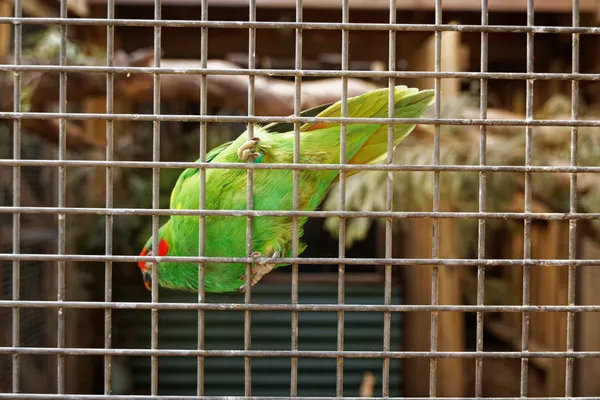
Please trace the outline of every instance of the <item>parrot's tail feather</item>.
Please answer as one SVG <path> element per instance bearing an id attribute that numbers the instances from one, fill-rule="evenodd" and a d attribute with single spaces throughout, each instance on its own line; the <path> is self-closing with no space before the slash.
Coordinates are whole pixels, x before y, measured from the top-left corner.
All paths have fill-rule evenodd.
<path id="1" fill-rule="evenodd" d="M 434 103 L 434 90 L 421 90 L 400 85 L 394 88 L 394 118 L 419 118 L 427 108 Z M 389 89 L 382 88 L 348 99 L 347 104 L 347 118 L 388 118 L 388 107 Z M 378 128 L 363 145 L 359 151 L 347 162 L 351 164 L 373 164 L 381 161 L 386 158 L 388 147 L 388 124 L 381 124 Z M 415 128 L 415 124 L 409 124 L 395 123 L 394 128 L 394 135 L 393 144 L 394 148 Z M 341 113 L 341 101 L 338 101 L 317 115 L 317 117 L 339 117 Z M 336 123 L 318 122 L 303 124 L 300 131 L 308 131 L 330 127 L 337 125 Z M 352 175 L 360 171 L 351 171 L 347 175 Z"/>
<path id="2" fill-rule="evenodd" d="M 427 108 L 433 104 L 434 100 L 434 90 L 428 90 L 418 91 L 417 89 L 408 89 L 400 93 L 396 91 L 394 115 L 395 118 L 419 118 Z M 380 126 L 377 130 L 362 147 L 360 151 L 348 162 L 351 164 L 374 164 L 384 160 L 386 158 L 388 150 L 388 123 Z M 416 124 L 395 123 L 393 128 L 394 132 L 393 144 L 394 148 L 414 130 Z M 387 103 L 387 97 L 384 105 L 385 111 L 377 115 L 373 115 L 374 118 L 384 118 L 388 117 Z M 351 175 L 357 172 L 352 171 Z"/>

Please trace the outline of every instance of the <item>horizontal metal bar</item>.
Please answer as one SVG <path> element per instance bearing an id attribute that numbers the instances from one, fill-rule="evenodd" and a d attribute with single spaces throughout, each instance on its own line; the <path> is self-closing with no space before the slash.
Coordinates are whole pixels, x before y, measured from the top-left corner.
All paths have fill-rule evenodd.
<path id="1" fill-rule="evenodd" d="M 256 116 L 195 115 L 149 114 L 107 114 L 90 113 L 26 112 L 22 113 L 8 112 L 0 112 L 0 119 L 22 120 L 27 119 L 44 119 L 89 120 L 93 119 L 102 120 L 160 121 L 169 122 L 225 122 L 256 123 L 287 122 L 292 123 L 296 122 L 305 123 L 325 122 L 339 124 L 416 124 L 427 125 L 486 126 L 553 126 L 576 127 L 600 127 L 600 120 L 556 120 L 540 119 L 536 120 L 518 119 L 481 119 L 437 118 L 366 118 L 332 117 Z"/>
<path id="2" fill-rule="evenodd" d="M 302 22 L 270 21 L 223 21 L 215 20 L 207 21 L 185 20 L 121 19 L 79 18 L 30 18 L 0 17 L 0 24 L 68 25 L 77 26 L 119 26 L 142 27 L 205 28 L 244 29 L 252 28 L 259 29 L 284 29 L 327 30 L 398 31 L 416 31 L 427 32 L 444 31 L 502 33 L 568 34 L 600 34 L 600 28 L 596 27 L 524 26 L 506 25 L 471 25 L 467 24 L 461 25 L 433 24 L 409 24 L 399 23 L 393 24 L 369 23 Z"/>
<path id="3" fill-rule="evenodd" d="M 13 400 L 149 400 L 153 399 L 168 400 L 364 400 L 366 397 L 305 397 L 297 396 L 289 397 L 279 396 L 275 397 L 261 396 L 174 396 L 126 395 L 76 395 L 70 394 L 66 395 L 44 394 L 10 394 L 0 393 L 0 399 Z M 369 397 L 370 400 L 431 400 L 431 397 Z M 532 397 L 528 396 L 526 400 L 565 400 L 565 397 Z M 442 400 L 481 400 L 481 398 L 469 397 L 443 397 Z M 521 400 L 521 397 L 485 397 L 485 400 Z M 598 397 L 571 397 L 570 395 L 569 400 L 598 400 Z"/>
<path id="4" fill-rule="evenodd" d="M 482 352 L 466 351 L 462 352 L 442 351 L 433 352 L 425 351 L 391 351 L 387 352 L 379 351 L 300 351 L 278 350 L 195 350 L 173 349 L 138 349 L 130 348 L 124 349 L 114 348 L 110 349 L 98 348 L 61 348 L 39 347 L 0 347 L 0 354 L 68 355 L 87 355 L 140 356 L 185 357 L 243 357 L 266 358 L 294 357 L 305 358 L 330 358 L 379 359 L 388 357 L 397 359 L 416 358 L 432 359 L 451 358 L 471 359 L 480 358 L 508 359 L 531 358 L 560 358 L 571 357 L 579 359 L 590 358 L 600 358 L 600 351 L 579 351 L 569 352 L 563 351 L 515 352 Z"/>
<path id="5" fill-rule="evenodd" d="M 54 167 L 62 166 L 75 167 L 106 167 L 129 168 L 176 168 L 237 169 L 272 170 L 328 170 L 406 172 L 411 171 L 431 172 L 438 171 L 455 172 L 459 171 L 470 172 L 521 172 L 544 173 L 600 173 L 600 166 L 530 166 L 494 165 L 426 165 L 376 164 L 299 164 L 273 163 L 264 163 L 248 164 L 244 163 L 182 162 L 122 161 L 78 160 L 0 159 L 0 166 L 31 166 Z"/>
<path id="6" fill-rule="evenodd" d="M 148 67 L 90 66 L 76 66 L 9 64 L 0 64 L 0 71 L 9 72 L 39 72 L 56 73 L 60 72 L 83 73 L 147 74 L 196 75 L 223 75 L 244 76 L 293 77 L 334 78 L 338 77 L 367 78 L 379 79 L 384 78 L 446 78 L 479 80 L 484 79 L 509 80 L 543 80 L 596 81 L 600 80 L 600 74 L 592 73 L 542 73 L 528 72 L 524 73 L 510 72 L 470 72 L 448 71 L 411 71 L 407 70 L 399 71 L 347 70 L 268 69 L 240 68 L 223 69 L 213 68 L 186 68 Z"/>
<path id="7" fill-rule="evenodd" d="M 388 264 L 396 266 L 417 265 L 476 266 L 543 266 L 547 267 L 558 266 L 600 266 L 600 259 L 571 260 L 565 259 L 490 259 L 486 260 L 470 259 L 433 259 L 429 258 L 425 259 L 363 258 L 285 258 L 278 258 L 278 263 L 287 264 L 301 264 L 308 265 L 333 264 L 366 265 L 384 265 Z M 36 261 L 62 261 L 103 262 L 109 261 L 118 262 L 181 262 L 204 263 L 252 263 L 271 260 L 269 258 L 233 257 L 201 257 L 165 256 L 161 257 L 141 256 L 117 255 L 77 255 L 67 254 L 63 255 L 49 254 L 24 254 L 0 253 L 0 261 L 9 260 Z"/>
<path id="8" fill-rule="evenodd" d="M 432 311 L 443 312 L 522 312 L 526 311 L 533 312 L 600 312 L 600 305 L 565 306 L 547 305 L 531 305 L 527 306 L 517 305 L 415 305 L 408 304 L 404 305 L 365 305 L 343 304 L 268 304 L 224 303 L 164 303 L 142 302 L 103 302 L 71 301 L 67 302 L 47 301 L 32 301 L 22 300 L 18 301 L 0 300 L 0 308 L 18 307 L 23 308 L 58 308 L 81 309 L 126 309 L 145 310 L 149 309 L 168 310 L 200 310 L 223 311 L 284 311 L 307 312 L 418 312 Z"/>
<path id="9" fill-rule="evenodd" d="M 56 214 L 85 215 L 89 214 L 100 215 L 127 215 L 192 216 L 273 217 L 313 217 L 328 218 L 332 217 L 345 218 L 386 218 L 403 219 L 426 218 L 465 219 L 490 219 L 541 220 L 589 220 L 600 219 L 600 213 L 546 213 L 524 212 L 425 212 L 399 211 L 395 212 L 379 211 L 293 211 L 271 210 L 213 210 L 157 209 L 135 208 L 85 208 L 63 207 L 26 207 L 0 206 L 0 214 Z"/>

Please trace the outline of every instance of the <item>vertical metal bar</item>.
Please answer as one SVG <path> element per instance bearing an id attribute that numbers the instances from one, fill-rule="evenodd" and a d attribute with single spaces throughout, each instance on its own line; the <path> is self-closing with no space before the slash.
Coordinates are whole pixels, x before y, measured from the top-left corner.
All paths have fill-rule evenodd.
<path id="1" fill-rule="evenodd" d="M 575 306 L 576 300 L 576 287 L 577 267 L 571 264 L 568 268 L 568 289 L 567 300 L 569 306 Z M 577 221 L 573 219 L 569 221 L 569 247 L 568 254 L 569 260 L 575 260 L 577 257 Z M 573 376 L 574 360 L 571 356 L 566 359 L 565 384 L 565 396 L 569 397 L 573 397 Z M 566 348 L 567 352 L 573 352 L 574 348 L 575 312 L 568 312 L 567 317 L 567 329 Z M 579 34 L 575 33 L 572 36 L 572 73 L 575 74 L 579 73 L 580 67 L 580 55 L 579 48 L 580 38 Z M 579 117 L 579 81 L 573 80 L 571 83 L 572 100 L 571 111 L 571 119 L 576 121 Z M 577 166 L 578 140 L 578 127 L 572 127 L 570 141 L 570 166 Z M 570 208 L 570 213 L 577 213 L 577 173 L 570 174 L 570 191 L 569 196 Z M 572 7 L 572 23 L 573 27 L 579 27 L 580 23 L 580 19 L 579 0 L 573 0 Z"/>
<path id="2" fill-rule="evenodd" d="M 431 311 L 430 338 L 430 351 L 435 353 L 438 349 L 438 311 Z M 440 194 L 440 171 L 434 171 L 433 187 L 432 212 L 439 212 Z M 438 305 L 439 301 L 438 295 L 439 283 L 439 265 L 433 265 L 432 270 L 431 304 Z M 439 259 L 439 219 L 435 218 L 432 221 L 432 259 Z M 429 393 L 430 397 L 436 397 L 437 389 L 437 358 L 430 358 L 430 380 Z M 441 72 L 441 31 L 436 30 L 434 38 L 435 40 L 435 63 L 434 68 L 435 72 Z M 441 101 L 440 97 L 441 87 L 441 79 L 436 77 L 434 83 L 435 102 L 434 103 L 434 118 L 440 118 L 441 110 Z M 440 159 L 440 124 L 434 125 L 434 136 L 433 165 L 439 165 Z M 438 25 L 442 23 L 442 0 L 435 0 L 435 24 Z"/>
<path id="3" fill-rule="evenodd" d="M 534 80 L 528 79 L 526 82 L 526 120 L 533 120 L 533 114 Z M 524 219 L 524 244 L 523 257 L 525 260 L 531 258 L 531 219 Z M 527 396 L 528 380 L 528 372 L 529 358 L 521 358 L 520 390 L 521 397 Z M 523 265 L 523 305 L 529 305 L 530 301 L 530 285 L 531 269 L 529 265 Z M 533 73 L 534 67 L 534 33 L 527 33 L 527 47 L 526 51 L 527 61 L 527 73 Z M 529 312 L 523 312 L 522 317 L 522 332 L 521 343 L 522 351 L 527 352 L 529 348 Z M 525 172 L 524 205 L 525 213 L 531 213 L 532 188 L 531 183 L 531 173 Z M 527 166 L 531 165 L 532 157 L 532 130 L 531 126 L 527 126 L 525 130 L 526 137 L 525 164 Z M 534 0 L 527 0 L 527 26 L 534 26 Z"/>
<path id="4" fill-rule="evenodd" d="M 349 45 L 349 29 L 342 29 L 341 70 L 348 71 L 349 59 L 348 51 Z M 338 357 L 336 365 L 336 396 L 343 397 L 344 358 L 343 357 Z M 337 351 L 343 351 L 344 347 L 344 326 L 345 316 L 343 311 L 338 311 L 337 318 Z M 345 266 L 343 263 L 338 265 L 338 304 L 344 304 L 345 300 Z M 346 227 L 346 220 L 340 217 L 339 230 L 339 240 L 338 251 L 340 259 L 345 257 Z M 348 85 L 347 76 L 343 75 L 342 80 L 341 107 L 341 118 L 347 117 Z M 340 164 L 346 164 L 346 136 L 347 126 L 345 122 L 340 124 Z M 340 211 L 345 210 L 346 196 L 346 171 L 340 171 L 339 182 L 340 195 L 339 200 Z M 349 23 L 349 0 L 342 0 L 342 23 Z"/>
<path id="5" fill-rule="evenodd" d="M 206 208 L 206 168 L 199 168 L 199 209 L 202 210 Z M 201 68 L 207 68 L 208 48 L 208 27 L 201 27 L 201 56 L 200 58 Z M 207 76 L 203 73 L 200 77 L 200 115 L 207 115 Z M 198 350 L 203 350 L 205 346 L 205 315 L 204 310 L 198 309 L 198 340 L 197 344 Z M 197 396 L 204 396 L 204 357 L 199 356 L 197 360 Z M 205 162 L 206 158 L 207 123 L 201 120 L 200 125 L 200 137 L 199 141 L 200 153 L 200 161 Z M 198 303 L 204 302 L 205 293 L 204 274 L 205 263 L 198 263 Z M 205 216 L 199 216 L 199 231 L 198 242 L 199 256 L 203 256 L 205 251 Z M 208 7 L 207 0 L 202 0 L 201 5 L 201 21 L 208 21 Z"/>
<path id="6" fill-rule="evenodd" d="M 486 256 L 485 245 L 486 247 L 486 219 L 483 218 L 478 220 L 478 259 L 483 260 Z M 475 397 L 482 397 L 483 391 L 483 358 L 477 358 L 475 362 Z M 482 171 L 479 175 L 479 212 L 486 212 L 487 182 L 487 173 Z M 478 310 L 476 320 L 476 352 L 483 352 L 484 320 L 484 313 Z M 486 79 L 480 79 L 480 119 L 487 119 L 488 87 L 488 83 Z M 479 264 L 477 279 L 477 306 L 484 306 L 485 266 Z M 481 44 L 480 71 L 483 73 L 488 71 L 488 36 L 487 32 L 481 32 Z M 481 124 L 480 129 L 479 164 L 483 166 L 487 163 L 486 157 L 487 141 L 487 127 Z M 481 23 L 482 27 L 488 25 L 488 0 L 482 0 Z"/>
<path id="7" fill-rule="evenodd" d="M 290 396 L 296 398 L 298 390 L 298 357 L 291 357 Z M 302 70 L 302 29 L 296 29 L 295 54 L 295 70 Z M 299 250 L 299 224 L 298 217 L 292 217 L 292 257 L 297 258 Z M 301 76 L 295 75 L 295 82 L 294 105 L 294 116 L 299 116 L 301 112 L 301 85 L 302 81 Z M 292 266 L 292 287 L 291 300 L 292 304 L 298 304 L 299 299 L 298 290 L 298 281 L 299 277 L 298 264 L 294 263 Z M 292 351 L 298 351 L 298 312 L 293 310 L 291 325 L 291 347 Z M 293 163 L 300 163 L 300 122 L 294 122 L 294 148 Z M 300 171 L 296 170 L 292 171 L 293 185 L 293 205 L 292 209 L 295 211 L 299 209 L 299 179 Z M 303 7 L 302 0 L 296 0 L 296 22 L 300 23 L 303 19 Z"/>
<path id="8" fill-rule="evenodd" d="M 160 168 L 154 167 L 152 177 L 152 209 L 160 209 L 159 196 L 159 190 Z M 161 113 L 160 102 L 160 74 L 154 72 L 153 77 L 153 114 L 156 116 Z M 155 25 L 154 30 L 154 55 L 153 64 L 155 68 L 159 68 L 161 63 L 161 27 Z M 160 120 L 153 120 L 153 161 L 160 161 Z M 154 350 L 158 348 L 158 309 L 151 309 L 151 349 Z M 152 354 L 151 359 L 151 395 L 154 396 L 158 395 L 158 357 Z M 152 263 L 152 280 L 151 293 L 152 303 L 156 303 L 160 300 L 158 294 L 159 284 L 158 263 Z M 159 241 L 158 231 L 159 227 L 159 217 L 156 215 L 152 215 L 152 247 L 154 256 L 158 255 Z M 154 0 L 154 20 L 161 20 L 161 15 L 162 7 L 161 0 Z"/>
<path id="9" fill-rule="evenodd" d="M 106 82 L 106 110 L 107 114 L 114 114 L 114 73 L 107 73 Z M 114 158 L 114 124 L 112 120 L 106 120 L 106 160 L 111 162 Z M 105 220 L 105 255 L 112 255 L 113 249 L 113 224 L 114 220 L 112 215 L 106 215 Z M 112 342 L 112 309 L 105 309 L 104 314 L 105 319 L 104 334 L 104 345 L 106 349 L 111 348 Z M 108 395 L 112 394 L 112 383 L 111 379 L 112 367 L 111 356 L 104 356 L 104 393 Z M 114 26 L 107 24 L 107 66 L 110 67 L 114 66 Z M 113 208 L 113 167 L 106 167 L 106 208 Z M 105 302 L 112 302 L 112 261 L 105 261 Z M 112 20 L 115 16 L 115 0 L 107 0 L 107 18 Z"/>
<path id="10" fill-rule="evenodd" d="M 12 299 L 17 302 L 20 298 L 20 260 L 12 260 Z M 18 161 L 21 157 L 21 120 L 16 118 L 13 122 L 13 159 Z M 17 113 L 21 112 L 21 73 L 16 71 L 13 75 L 13 111 Z M 22 24 L 14 24 L 14 65 L 21 65 L 22 45 Z M 17 306 L 12 309 L 12 347 L 20 347 L 20 310 Z M 20 206 L 21 181 L 21 171 L 20 166 L 13 166 L 13 206 L 17 207 Z M 12 354 L 12 391 L 16 393 L 20 392 L 20 361 L 19 354 Z M 14 213 L 13 215 L 12 250 L 14 254 L 19 254 L 20 250 L 20 214 Z M 14 16 L 18 18 L 22 16 L 22 7 L 21 0 L 14 0 Z"/>
<path id="11" fill-rule="evenodd" d="M 392 252 L 393 234 L 393 219 L 390 218 L 385 220 L 385 258 L 390 260 L 393 256 Z M 384 283 L 384 305 L 391 305 L 392 297 L 392 266 L 388 264 L 384 268 L 385 272 Z M 396 31 L 389 29 L 388 71 L 395 71 L 396 63 Z M 382 397 L 389 397 L 390 383 L 390 358 L 384 358 L 382 369 Z M 383 351 L 387 352 L 391 350 L 391 313 L 386 311 L 384 314 Z M 392 119 L 395 115 L 395 78 L 391 76 L 388 80 L 388 117 Z M 393 182 L 394 174 L 388 170 L 386 182 L 386 211 L 390 212 L 393 211 Z M 390 123 L 388 127 L 387 153 L 386 164 L 393 164 L 394 146 L 394 124 Z M 395 0 L 390 0 L 389 5 L 389 25 L 396 24 L 396 4 Z"/>
<path id="12" fill-rule="evenodd" d="M 255 69 L 256 50 L 255 48 L 256 42 L 256 28 L 249 28 L 248 59 L 248 69 Z M 251 346 L 251 311 L 247 309 L 244 313 L 244 350 L 250 350 Z M 255 111 L 255 77 L 249 74 L 248 89 L 248 116 L 253 116 Z M 251 396 L 251 357 L 244 357 L 244 364 L 245 396 Z M 253 210 L 253 170 L 247 169 L 247 210 Z M 253 219 L 249 215 L 246 220 L 246 256 L 249 257 L 252 253 L 252 238 L 253 234 L 252 229 Z M 246 279 L 245 304 L 251 303 L 251 275 L 252 263 L 246 265 Z M 256 21 L 256 0 L 249 0 L 249 21 L 252 22 Z M 248 122 L 248 140 L 254 136 L 254 123 Z M 247 162 L 252 164 L 253 160 L 251 156 Z"/>
<path id="13" fill-rule="evenodd" d="M 57 261 L 57 299 L 60 303 L 65 300 L 66 287 L 65 270 L 66 265 L 64 261 Z M 65 166 L 58 166 L 58 208 L 66 207 L 66 174 L 67 170 Z M 63 212 L 58 215 L 58 255 L 66 255 L 66 216 Z M 63 114 L 67 112 L 67 72 L 59 72 L 59 113 Z M 65 394 L 65 355 L 60 353 L 57 357 L 57 394 Z M 58 157 L 61 161 L 66 159 L 66 132 L 67 120 L 64 118 L 59 118 L 59 148 Z M 58 308 L 57 325 L 57 348 L 65 348 L 65 316 L 63 308 Z M 67 25 L 60 25 L 60 43 L 59 60 L 60 66 L 67 66 Z M 67 18 L 67 0 L 60 0 L 60 18 Z"/>

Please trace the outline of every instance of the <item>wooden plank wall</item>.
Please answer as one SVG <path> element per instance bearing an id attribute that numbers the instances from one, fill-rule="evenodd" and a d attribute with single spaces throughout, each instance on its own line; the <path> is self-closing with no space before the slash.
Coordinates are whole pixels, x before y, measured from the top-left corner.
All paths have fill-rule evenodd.
<path id="1" fill-rule="evenodd" d="M 432 266 L 419 265 L 404 267 L 405 295 L 406 304 L 424 305 L 431 304 L 432 282 Z M 464 312 L 440 312 L 438 322 L 438 350 L 443 351 L 465 351 L 465 335 Z M 464 360 L 457 358 L 447 358 L 438 360 L 437 395 L 441 397 L 464 397 Z M 430 328 L 431 312 L 406 312 L 404 330 L 404 351 L 430 351 Z M 404 388 L 403 395 L 410 397 L 427 397 L 429 393 L 429 360 L 420 358 L 407 358 L 404 362 Z M 404 240 L 406 258 L 431 258 L 432 224 L 430 220 L 412 220 L 408 222 L 410 234 Z M 439 271 L 439 305 L 461 305 L 461 282 L 462 266 L 440 266 Z M 440 222 L 440 258 L 458 258 L 455 225 L 454 221 L 443 218 Z"/>
<path id="2" fill-rule="evenodd" d="M 529 352 L 566 351 L 566 327 L 567 315 L 563 312 L 534 312 L 530 314 L 529 339 Z M 563 266 L 533 266 L 530 271 L 530 305 L 567 305 L 567 284 L 568 268 Z M 568 221 L 551 220 L 553 221 L 534 221 L 531 230 L 531 257 L 535 259 L 568 259 Z M 565 360 L 561 358 L 530 359 L 530 367 L 542 370 L 544 374 L 544 385 L 543 392 L 545 396 L 564 396 L 565 382 Z M 505 341 L 516 351 L 521 350 L 522 313 L 507 312 L 500 314 L 500 320 L 486 321 L 486 328 L 495 336 Z M 502 275 L 508 292 L 506 304 L 522 305 L 523 271 L 521 266 L 502 267 Z M 503 258 L 522 259 L 524 242 L 522 230 L 518 229 L 512 235 Z"/>
<path id="3" fill-rule="evenodd" d="M 575 360 L 575 395 L 583 397 L 600 397 L 600 358 L 585 358 Z M 600 351 L 600 313 L 594 312 L 585 312 L 577 315 L 576 320 L 575 335 L 576 351 Z M 578 267 L 578 280 L 576 289 L 578 298 L 576 302 L 582 305 L 600 305 L 600 265 Z M 600 249 L 597 244 L 588 238 L 583 238 L 580 248 L 581 254 L 580 259 L 600 259 Z"/>

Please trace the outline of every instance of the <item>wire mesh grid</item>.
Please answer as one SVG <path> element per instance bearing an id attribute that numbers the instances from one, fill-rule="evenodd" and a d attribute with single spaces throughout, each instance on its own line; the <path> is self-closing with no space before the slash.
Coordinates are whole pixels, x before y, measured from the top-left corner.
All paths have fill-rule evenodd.
<path id="1" fill-rule="evenodd" d="M 488 0 L 481 0 L 481 25 L 443 25 L 441 0 L 435 0 L 434 24 L 405 24 L 396 22 L 395 0 L 389 0 L 389 23 L 350 23 L 350 0 L 341 0 L 341 22 L 304 22 L 302 0 L 295 0 L 295 22 L 257 22 L 257 0 L 248 0 L 248 21 L 209 21 L 208 0 L 200 1 L 200 21 L 162 19 L 160 0 L 154 0 L 154 19 L 115 19 L 115 0 L 107 0 L 106 18 L 68 18 L 67 0 L 60 0 L 60 18 L 23 18 L 23 0 L 14 0 L 14 17 L 0 17 L 0 23 L 13 25 L 14 60 L 0 69 L 13 74 L 13 111 L 0 111 L 0 118 L 12 121 L 13 157 L 0 159 L 0 166 L 12 168 L 12 204 L 0 207 L 0 213 L 12 215 L 12 250 L 0 253 L 0 261 L 11 263 L 11 299 L 0 300 L 2 311 L 11 309 L 11 344 L 0 348 L 0 354 L 12 356 L 12 388 L 0 395 L 2 399 L 83 399 L 218 398 L 205 395 L 205 361 L 210 357 L 244 358 L 244 398 L 267 398 L 253 396 L 252 363 L 259 358 L 289 358 L 289 398 L 299 398 L 298 364 L 303 357 L 335 359 L 335 396 L 322 398 L 344 398 L 344 365 L 347 359 L 381 359 L 381 398 L 391 398 L 390 361 L 397 359 L 425 359 L 429 362 L 427 399 L 439 396 L 438 362 L 446 358 L 475 360 L 474 397 L 484 396 L 483 371 L 486 359 L 520 359 L 520 398 L 528 397 L 529 362 L 533 359 L 561 359 L 565 361 L 564 396 L 543 398 L 574 398 L 574 360 L 600 357 L 600 351 L 575 351 L 575 315 L 600 311 L 600 305 L 576 305 L 577 267 L 599 265 L 600 259 L 577 259 L 578 221 L 599 219 L 600 214 L 577 211 L 577 175 L 600 172 L 600 166 L 577 166 L 578 128 L 600 126 L 600 120 L 579 119 L 579 87 L 581 81 L 599 81 L 600 74 L 580 73 L 579 35 L 598 35 L 600 28 L 580 26 L 579 0 L 572 0 L 572 26 L 534 26 L 534 0 L 527 0 L 526 26 L 489 25 Z M 243 303 L 206 302 L 204 283 L 207 263 L 245 263 L 247 277 L 253 272 L 253 217 L 287 217 L 293 220 L 291 257 L 280 257 L 280 261 L 291 265 L 291 298 L 288 304 L 253 303 L 252 286 L 247 278 Z M 228 163 L 206 162 L 208 123 L 248 123 L 248 139 L 254 136 L 256 123 L 284 122 L 293 123 L 293 163 Z M 347 163 L 347 124 L 362 123 L 365 119 L 348 117 L 348 78 L 386 79 L 389 90 L 387 118 L 373 118 L 368 122 L 388 125 L 388 150 L 384 163 L 369 166 Z M 159 217 L 177 215 L 198 216 L 199 228 L 197 257 L 114 255 L 116 216 L 152 216 L 152 248 L 159 248 Z M 209 169 L 247 169 L 247 210 L 206 210 L 206 174 Z M 241 216 L 246 218 L 246 257 L 209 257 L 205 256 L 206 216 Z M 300 124 L 318 121 L 340 123 L 339 164 L 301 164 Z M 404 165 L 393 162 L 394 127 L 396 123 L 434 125 L 433 165 Z M 248 115 L 211 115 L 208 108 L 207 79 L 211 75 L 248 75 Z M 160 209 L 160 170 L 175 168 L 198 168 L 200 185 L 198 196 L 199 210 Z M 198 294 L 196 303 L 159 302 L 158 262 L 198 262 Z M 209 28 L 227 28 L 248 30 L 248 68 L 208 69 Z M 198 114 L 172 115 L 161 113 L 161 74 L 190 74 L 200 76 L 200 108 Z M 340 218 L 338 257 L 300 257 L 299 226 L 301 217 Z M 303 78 L 335 77 L 341 79 L 341 117 L 301 117 L 301 98 Z M 201 29 L 200 68 L 161 68 L 162 28 L 187 28 Z M 67 76 L 72 72 L 106 74 L 106 113 L 70 113 L 67 108 Z M 67 64 L 67 29 L 72 26 L 106 26 L 106 66 L 76 66 Z M 293 179 L 293 210 L 254 210 L 254 172 L 264 170 L 291 170 Z M 433 118 L 395 118 L 393 87 L 404 78 L 434 78 Z M 300 211 L 300 172 L 339 170 L 338 211 Z M 387 31 L 389 36 L 388 65 L 386 71 L 358 71 L 349 69 L 351 31 Z M 67 123 L 72 120 L 106 120 L 105 160 L 75 160 L 67 157 Z M 265 28 L 295 30 L 294 69 L 257 69 L 256 31 Z M 346 206 L 347 174 L 354 171 L 385 171 L 385 211 L 352 211 Z M 399 211 L 393 209 L 394 172 L 429 172 L 433 174 L 432 211 Z M 120 26 L 153 27 L 153 58 L 151 67 L 115 66 L 115 28 Z M 60 39 L 59 65 L 28 65 L 22 63 L 22 27 L 27 24 L 59 25 Z M 97 167 L 105 169 L 105 207 L 74 207 L 66 204 L 68 167 Z M 264 76 L 294 78 L 293 116 L 255 116 L 255 78 Z M 480 32 L 480 72 L 442 71 L 442 32 Z M 199 162 L 161 161 L 161 122 L 199 122 Z M 303 32 L 314 29 L 341 31 L 341 70 L 303 69 Z M 441 127 L 446 125 L 479 127 L 479 165 L 445 165 L 440 161 Z M 152 263 L 151 302 L 113 301 L 113 263 Z M 300 304 L 299 299 L 299 265 L 337 265 L 337 304 Z M 524 80 L 527 86 L 525 119 L 488 119 L 488 80 Z M 459 78 L 480 81 L 479 118 L 442 118 L 441 80 Z M 291 313 L 290 350 L 257 350 L 252 347 L 252 312 L 283 311 Z M 346 252 L 347 219 L 362 218 L 385 219 L 383 258 L 351 258 Z M 525 165 L 492 165 L 487 163 L 487 129 L 494 126 L 522 126 L 526 138 Z M 105 224 L 104 255 L 68 254 L 66 220 L 73 215 L 103 215 Z M 526 73 L 488 71 L 489 34 L 502 32 L 526 34 Z M 57 112 L 25 112 L 22 108 L 22 72 L 54 72 L 59 74 L 59 105 Z M 414 265 L 432 266 L 430 304 L 392 304 L 392 270 Z M 384 298 L 382 304 L 346 304 L 346 265 L 384 266 Z M 428 219 L 432 223 L 431 258 L 394 258 L 393 222 L 409 219 Z M 125 74 L 152 74 L 152 112 L 148 114 L 115 113 L 115 76 Z M 486 204 L 488 173 L 515 172 L 524 174 L 524 212 L 490 212 Z M 205 311 L 244 311 L 243 349 L 206 349 Z M 434 71 L 397 71 L 397 36 L 407 31 L 434 32 Z M 152 208 L 114 207 L 116 169 L 143 168 L 152 170 Z M 533 127 L 558 126 L 571 128 L 569 165 L 533 166 Z M 115 125 L 119 121 L 152 122 L 152 161 L 115 160 Z M 540 73 L 534 71 L 534 39 L 536 34 L 572 35 L 571 73 Z M 196 357 L 196 395 L 171 397 L 159 395 L 159 361 L 164 357 Z M 146 395 L 113 395 L 113 358 L 121 356 L 150 356 L 150 392 Z M 151 310 L 150 349 L 113 347 L 113 310 Z M 441 211 L 440 173 L 478 173 L 478 211 Z M 536 172 L 569 174 L 569 212 L 536 212 L 532 206 L 532 177 Z M 176 310 L 197 311 L 197 345 L 195 349 L 159 348 L 159 313 Z M 59 136 L 57 159 L 22 159 L 22 120 L 57 119 Z M 534 119 L 534 82 L 544 80 L 571 81 L 571 119 Z M 71 262 L 104 262 L 103 301 L 67 301 L 67 264 Z M 439 312 L 476 312 L 475 351 L 442 351 L 439 345 Z M 440 255 L 440 221 L 445 220 L 478 220 L 476 259 L 446 258 Z M 357 351 L 345 349 L 346 312 L 367 312 L 383 314 L 382 348 L 378 351 Z M 392 314 L 426 312 L 430 314 L 429 350 L 392 351 Z M 523 221 L 522 259 L 494 259 L 486 257 L 486 226 L 491 219 Z M 336 312 L 336 350 L 299 350 L 299 316 L 301 312 Z M 487 267 L 523 267 L 521 305 L 485 305 L 484 292 Z M 66 357 L 84 355 L 103 356 L 103 394 L 67 394 Z M 484 314 L 494 312 L 522 314 L 521 336 L 518 351 L 484 351 Z M 532 256 L 532 220 L 568 220 L 568 258 L 549 260 Z M 97 348 L 80 348 L 67 345 L 65 312 L 70 309 L 101 310 L 103 314 L 103 345 Z M 536 305 L 531 303 L 531 269 L 536 266 L 568 268 L 567 305 Z M 57 206 L 21 205 L 22 168 L 26 167 L 51 167 L 57 169 Z M 529 317 L 531 312 L 566 313 L 565 351 L 545 351 L 531 349 Z M 440 271 L 442 267 L 477 268 L 476 305 L 440 304 Z M 27 214 L 57 215 L 56 250 L 50 253 L 23 253 L 21 221 Z M 24 355 L 47 355 L 56 357 L 56 390 L 54 394 L 22 393 L 22 359 Z M 21 295 L 26 262 L 56 263 L 56 300 L 22 300 Z M 30 308 L 56 309 L 56 346 L 26 346 L 21 319 Z"/>

